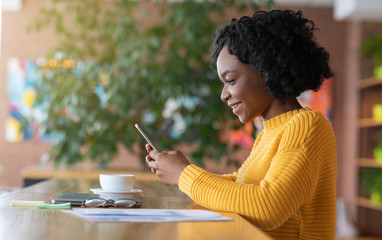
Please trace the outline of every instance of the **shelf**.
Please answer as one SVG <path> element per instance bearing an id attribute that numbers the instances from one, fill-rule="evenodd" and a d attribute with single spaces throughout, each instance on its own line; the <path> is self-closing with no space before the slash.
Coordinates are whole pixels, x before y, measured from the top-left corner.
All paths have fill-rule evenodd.
<path id="1" fill-rule="evenodd" d="M 362 89 L 375 86 L 380 85 L 382 85 L 382 78 L 372 77 L 371 78 L 363 79 L 365 80 L 360 80 L 359 83 L 358 87 L 361 89 Z"/>
<path id="2" fill-rule="evenodd" d="M 382 168 L 382 164 L 379 164 L 375 159 L 371 158 L 360 158 L 359 161 L 359 166 L 362 167 L 367 167 L 378 168 Z"/>
<path id="3" fill-rule="evenodd" d="M 359 127 L 371 127 L 382 126 L 382 121 L 378 122 L 376 121 L 372 118 L 365 118 L 363 119 L 359 119 L 358 124 Z"/>
<path id="4" fill-rule="evenodd" d="M 358 197 L 358 205 L 364 207 L 376 210 L 382 211 L 382 203 L 375 203 L 370 200 L 370 199 L 362 197 Z"/>

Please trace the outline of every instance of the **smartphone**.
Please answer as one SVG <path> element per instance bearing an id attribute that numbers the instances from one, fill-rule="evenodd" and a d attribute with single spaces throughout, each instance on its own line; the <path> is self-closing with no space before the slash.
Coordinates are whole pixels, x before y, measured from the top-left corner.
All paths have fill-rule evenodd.
<path id="1" fill-rule="evenodd" d="M 155 151 L 160 152 L 158 149 L 152 142 L 148 137 L 146 134 L 141 128 L 138 124 L 135 124 L 135 126 L 137 129 L 145 139 Z"/>

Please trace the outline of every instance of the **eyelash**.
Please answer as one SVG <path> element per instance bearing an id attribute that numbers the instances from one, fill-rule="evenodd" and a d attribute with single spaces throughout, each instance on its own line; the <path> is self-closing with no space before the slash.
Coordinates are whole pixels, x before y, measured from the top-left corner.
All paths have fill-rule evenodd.
<path id="1" fill-rule="evenodd" d="M 230 84 L 228 85 L 233 85 L 235 83 L 236 79 L 232 79 L 230 80 L 226 80 L 226 83 Z"/>

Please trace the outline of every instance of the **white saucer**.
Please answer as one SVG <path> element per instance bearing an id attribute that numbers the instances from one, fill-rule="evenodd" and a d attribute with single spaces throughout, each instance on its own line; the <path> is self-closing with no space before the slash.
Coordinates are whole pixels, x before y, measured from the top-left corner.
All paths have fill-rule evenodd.
<path id="1" fill-rule="evenodd" d="M 115 193 L 122 194 L 136 194 L 144 192 L 140 189 L 132 189 L 129 191 L 106 191 L 101 188 L 91 188 L 93 189 L 89 189 L 94 193 L 96 194 L 107 193 L 113 193 L 117 194 Z"/>

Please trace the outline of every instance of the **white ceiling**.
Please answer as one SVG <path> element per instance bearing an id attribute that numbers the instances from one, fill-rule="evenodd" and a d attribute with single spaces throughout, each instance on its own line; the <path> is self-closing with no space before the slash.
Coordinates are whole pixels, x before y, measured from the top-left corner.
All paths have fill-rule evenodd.
<path id="1" fill-rule="evenodd" d="M 284 4 L 289 5 L 304 6 L 329 7 L 333 7 L 334 13 L 334 18 L 338 20 L 350 19 L 365 20 L 378 21 L 382 21 L 382 0 L 275 0 L 276 4 L 282 5 Z"/>
<path id="2" fill-rule="evenodd" d="M 17 11 L 21 10 L 22 0 L 1 0 L 1 7 L 2 11 Z"/>
<path id="3" fill-rule="evenodd" d="M 332 7 L 334 11 L 334 18 L 338 20 L 350 19 L 367 20 L 378 21 L 382 21 L 382 0 L 274 0 L 277 5 L 293 5 L 300 6 L 323 7 Z M 21 10 L 22 6 L 22 0 L 1 0 L 1 6 L 3 11 L 17 11 Z"/>

